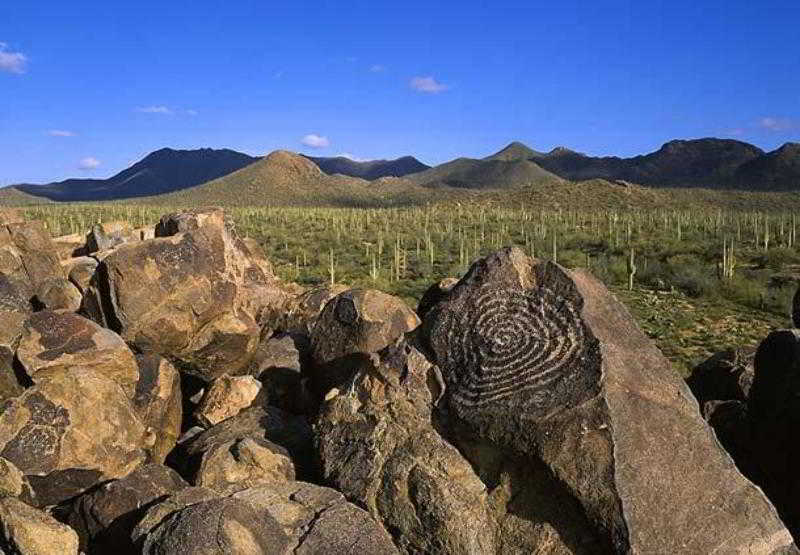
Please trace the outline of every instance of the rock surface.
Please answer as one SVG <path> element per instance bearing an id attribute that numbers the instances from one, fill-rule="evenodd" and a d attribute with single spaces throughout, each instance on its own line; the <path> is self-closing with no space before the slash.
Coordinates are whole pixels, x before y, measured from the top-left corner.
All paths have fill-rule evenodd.
<path id="1" fill-rule="evenodd" d="M 131 554 L 137 553 L 135 547 L 130 537 L 134 527 L 151 504 L 188 486 L 175 471 L 159 464 L 148 464 L 137 469 L 123 478 L 108 482 L 93 490 L 78 497 L 74 502 L 67 522 L 79 535 L 81 549 L 90 554 L 118 553 Z"/>
<path id="2" fill-rule="evenodd" d="M 57 249 L 49 236 L 42 222 L 36 221 L 4 224 L 0 224 L 0 272 L 17 291 L 22 298 L 29 299 L 34 295 L 38 287 L 49 278 L 64 276 L 57 253 Z"/>
<path id="3" fill-rule="evenodd" d="M 182 400 L 179 375 L 174 366 L 161 356 L 154 354 L 135 355 L 139 371 L 139 379 L 136 385 L 133 400 L 134 411 L 148 431 L 153 434 L 154 444 L 149 448 L 150 460 L 163 463 L 167 455 L 175 446 L 181 432 L 182 418 Z"/>
<path id="4" fill-rule="evenodd" d="M 60 523 L 45 513 L 13 497 L 2 497 L 0 501 L 0 552 L 9 554 L 32 555 L 78 555 L 78 537 L 74 530 L 65 525 Z"/>
<path id="5" fill-rule="evenodd" d="M 49 375 L 77 368 L 91 369 L 113 380 L 120 385 L 127 394 L 132 397 L 139 377 L 138 368 L 133 354 L 123 340 L 116 334 L 77 314 L 48 311 L 42 311 L 34 314 L 26 321 L 16 354 L 18 359 L 28 376 L 36 383 Z"/>
<path id="6" fill-rule="evenodd" d="M 265 274 L 263 267 L 249 256 L 249 252 L 219 209 L 206 209 L 165 216 L 157 227 L 155 239 L 120 245 L 102 260 L 92 281 L 91 294 L 102 313 L 102 321 L 143 352 L 154 352 L 182 361 L 185 370 L 209 381 L 224 373 L 233 375 L 247 366 L 257 345 L 260 332 L 257 322 L 266 313 L 280 310 L 286 302 L 286 295 L 274 276 Z"/>
<path id="7" fill-rule="evenodd" d="M 716 400 L 728 400 L 747 401 L 754 378 L 754 366 L 755 348 L 734 348 L 717 353 L 693 369 L 692 373 L 686 381 L 701 406 L 707 401 Z"/>
<path id="8" fill-rule="evenodd" d="M 62 310 L 70 312 L 77 312 L 82 304 L 82 295 L 75 285 L 63 277 L 52 277 L 42 282 L 37 289 L 34 298 L 34 304 L 48 310 Z"/>
<path id="9" fill-rule="evenodd" d="M 427 384 L 431 366 L 418 351 L 401 339 L 372 358 L 357 374 L 352 394 L 331 392 L 330 398 L 323 406 L 315 431 L 325 480 L 334 485 L 351 500 L 366 508 L 392 535 L 397 546 L 406 553 L 495 554 L 493 523 L 488 510 L 486 488 L 457 450 L 443 439 L 431 424 L 432 397 Z"/>
<path id="10" fill-rule="evenodd" d="M 512 455 L 543 463 L 577 502 L 601 539 L 600 550 L 646 552 L 777 551 L 791 547 L 792 539 L 763 493 L 739 473 L 701 418 L 692 395 L 651 341 L 636 326 L 627 310 L 600 283 L 584 271 L 569 272 L 552 263 L 532 261 L 517 248 L 500 251 L 476 262 L 447 296 L 427 313 L 421 332 L 436 363 L 441 367 L 447 386 L 445 398 L 449 416 L 472 441 L 485 441 Z M 704 534 L 695 533 L 698 522 L 703 522 Z"/>
<path id="11" fill-rule="evenodd" d="M 90 369 L 74 368 L 44 379 L 11 401 L 0 417 L 0 455 L 13 463 L 26 476 L 35 492 L 38 505 L 44 506 L 58 503 L 82 492 L 102 481 L 127 475 L 144 461 L 145 429 L 135 414 L 129 400 L 119 386 L 108 378 Z"/>
<path id="12" fill-rule="evenodd" d="M 249 437 L 218 443 L 203 452 L 199 466 L 192 480 L 194 485 L 225 492 L 232 484 L 242 489 L 258 483 L 271 482 L 291 481 L 295 479 L 294 465 L 288 453 L 284 448 L 262 439 Z"/>
<path id="13" fill-rule="evenodd" d="M 238 413 L 252 404 L 261 390 L 261 383 L 251 376 L 229 376 L 225 374 L 214 379 L 203 396 L 198 407 L 195 412 L 195 416 L 200 424 L 206 427 L 210 427 Z"/>

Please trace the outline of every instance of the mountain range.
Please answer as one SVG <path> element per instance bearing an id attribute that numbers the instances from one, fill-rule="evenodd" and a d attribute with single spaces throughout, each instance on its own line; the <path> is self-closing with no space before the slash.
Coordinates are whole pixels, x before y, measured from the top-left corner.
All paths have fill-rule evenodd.
<path id="1" fill-rule="evenodd" d="M 175 150 L 167 148 L 155 151 L 125 170 L 107 179 L 72 179 L 44 185 L 21 184 L 0 189 L 0 198 L 32 197 L 60 201 L 110 200 L 204 191 L 218 191 L 220 187 L 241 188 L 226 193 L 233 195 L 256 191 L 268 201 L 271 193 L 277 199 L 283 195 L 313 194 L 325 197 L 341 192 L 354 195 L 422 194 L 425 190 L 459 190 L 472 191 L 520 189 L 534 185 L 597 180 L 632 183 L 654 188 L 693 187 L 750 191 L 800 191 L 800 143 L 788 143 L 770 153 L 744 142 L 726 139 L 671 140 L 654 152 L 629 158 L 589 156 L 561 147 L 542 153 L 516 141 L 486 158 L 459 158 L 430 168 L 412 156 L 389 160 L 357 161 L 342 157 L 313 157 L 278 151 L 264 157 L 255 157 L 228 149 Z"/>

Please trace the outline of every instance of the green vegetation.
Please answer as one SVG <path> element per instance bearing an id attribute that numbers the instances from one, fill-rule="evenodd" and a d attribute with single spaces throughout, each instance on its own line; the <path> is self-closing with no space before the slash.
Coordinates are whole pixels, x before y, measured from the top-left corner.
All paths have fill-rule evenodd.
<path id="1" fill-rule="evenodd" d="M 347 208 L 289 207 L 229 208 L 229 212 L 241 233 L 255 238 L 264 246 L 280 277 L 310 286 L 332 281 L 381 289 L 401 297 L 414 306 L 427 287 L 442 278 L 461 275 L 474 259 L 505 245 L 517 245 L 536 257 L 555 260 L 566 267 L 587 267 L 614 290 L 683 373 L 710 354 L 724 347 L 758 342 L 770 328 L 785 326 L 800 267 L 800 255 L 795 247 L 800 224 L 790 213 L 742 212 L 717 210 L 681 211 L 659 209 L 583 211 L 515 209 L 475 203 L 447 204 L 402 208 Z M 46 205 L 24 208 L 27 217 L 45 220 L 54 236 L 84 231 L 94 222 L 126 219 L 136 226 L 150 225 L 175 206 L 97 204 L 93 205 Z"/>

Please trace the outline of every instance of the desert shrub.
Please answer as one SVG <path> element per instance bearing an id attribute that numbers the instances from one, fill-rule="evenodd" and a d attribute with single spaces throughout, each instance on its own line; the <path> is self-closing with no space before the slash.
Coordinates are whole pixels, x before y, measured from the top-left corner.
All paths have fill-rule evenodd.
<path id="1" fill-rule="evenodd" d="M 757 267 L 762 268 L 767 268 L 776 271 L 780 271 L 784 266 L 800 262 L 800 257 L 794 249 L 784 247 L 782 248 L 773 248 L 754 257 L 753 260 Z"/>

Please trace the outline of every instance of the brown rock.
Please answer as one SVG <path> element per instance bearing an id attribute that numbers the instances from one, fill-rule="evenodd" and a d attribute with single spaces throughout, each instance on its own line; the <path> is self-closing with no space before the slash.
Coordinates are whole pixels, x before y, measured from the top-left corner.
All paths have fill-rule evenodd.
<path id="1" fill-rule="evenodd" d="M 0 225 L 23 222 L 24 218 L 18 209 L 9 207 L 0 207 Z"/>
<path id="2" fill-rule="evenodd" d="M 198 487 L 187 487 L 165 497 L 156 503 L 151 504 L 133 528 L 130 538 L 134 545 L 140 550 L 147 534 L 169 515 L 187 507 L 202 502 L 220 498 L 219 494 L 206 488 Z"/>
<path id="3" fill-rule="evenodd" d="M 416 349 L 400 340 L 377 354 L 356 375 L 351 394 L 331 391 L 315 427 L 316 441 L 322 462 L 325 480 L 341 491 L 351 500 L 366 508 L 393 535 L 396 546 L 408 553 L 495 554 L 494 529 L 487 502 L 486 488 L 457 450 L 442 438 L 430 423 L 433 400 L 428 385 L 432 366 Z"/>
<path id="4" fill-rule="evenodd" d="M 428 311 L 436 304 L 445 299 L 448 294 L 459 280 L 456 278 L 449 277 L 444 279 L 428 288 L 421 298 L 417 309 L 417 313 L 420 318 L 424 318 Z"/>
<path id="5" fill-rule="evenodd" d="M 0 498 L 0 530 L 3 534 L 0 538 L 0 547 L 4 553 L 31 555 L 52 555 L 56 553 L 65 555 L 78 554 L 78 537 L 74 530 L 67 526 L 58 522 L 42 511 L 36 509 L 13 497 Z"/>
<path id="6" fill-rule="evenodd" d="M 91 253 L 108 250 L 126 242 L 131 240 L 133 233 L 131 225 L 125 221 L 111 221 L 113 222 L 99 223 L 94 225 L 90 231 L 86 238 L 86 244 L 87 252 Z"/>
<path id="7" fill-rule="evenodd" d="M 301 293 L 290 300 L 285 311 L 280 317 L 274 327 L 288 333 L 303 334 L 309 336 L 320 314 L 329 300 L 350 289 L 342 284 L 335 284 L 318 287 Z"/>
<path id="8" fill-rule="evenodd" d="M 308 338 L 297 334 L 287 334 L 274 335 L 259 344 L 248 372 L 259 380 L 263 385 L 258 402 L 262 404 L 269 404 L 294 413 L 305 413 L 308 409 L 304 386 L 302 369 L 303 365 L 301 350 L 308 352 Z"/>
<path id="9" fill-rule="evenodd" d="M 41 221 L 30 221 L 0 225 L 0 274 L 4 274 L 7 278 L 19 291 L 22 296 L 27 299 L 31 298 L 40 284 L 49 278 L 63 276 L 56 248 Z"/>
<path id="10" fill-rule="evenodd" d="M 421 335 L 445 377 L 447 414 L 465 439 L 487 443 L 512 456 L 542 462 L 580 507 L 602 541 L 596 549 L 620 552 L 680 552 L 747 551 L 769 552 L 792 548 L 792 539 L 763 493 L 740 474 L 699 414 L 694 398 L 656 347 L 635 325 L 633 317 L 600 283 L 584 271 L 569 272 L 552 263 L 532 260 L 515 248 L 500 251 L 476 262 L 443 301 L 427 312 Z"/>
<path id="11" fill-rule="evenodd" d="M 18 374 L 14 356 L 23 333 L 23 326 L 28 317 L 25 313 L 13 311 L 7 311 L 0 309 L 0 407 L 5 400 L 18 396 L 23 392 L 25 383 L 27 383 L 27 376 L 22 372 Z M 25 379 L 23 383 L 20 378 Z"/>
<path id="12" fill-rule="evenodd" d="M 101 481 L 127 475 L 144 461 L 145 429 L 133 411 L 130 401 L 116 382 L 90 369 L 72 368 L 43 379 L 10 402 L 0 418 L 0 455 L 10 461 L 24 473 L 36 493 L 37 503 L 43 506 L 57 503 L 80 493 Z"/>
<path id="13" fill-rule="evenodd" d="M 203 453 L 199 467 L 193 478 L 194 485 L 222 492 L 232 485 L 242 488 L 265 482 L 295 480 L 294 466 L 286 450 L 275 444 L 259 438 L 247 437 L 216 444 Z"/>
<path id="14" fill-rule="evenodd" d="M 731 400 L 746 401 L 754 378 L 754 366 L 755 348 L 746 347 L 729 349 L 719 352 L 694 368 L 691 374 L 686 381 L 701 406 L 708 401 L 717 400 Z"/>
<path id="15" fill-rule="evenodd" d="M 117 382 L 131 398 L 139 377 L 138 368 L 133 354 L 122 339 L 116 334 L 79 315 L 49 311 L 43 311 L 31 315 L 25 323 L 22 336 L 17 351 L 17 357 L 27 375 L 35 382 L 51 374 L 74 368 L 86 368 L 94 370 Z"/>
<path id="16" fill-rule="evenodd" d="M 52 239 L 56 249 L 59 259 L 63 261 L 70 259 L 74 257 L 84 256 L 89 253 L 86 248 L 86 241 L 85 236 L 79 233 L 56 237 Z"/>
<path id="17" fill-rule="evenodd" d="M 202 426 L 209 427 L 237 414 L 243 409 L 251 405 L 256 398 L 261 388 L 260 382 L 251 376 L 230 376 L 223 374 L 212 382 L 195 412 L 195 416 Z"/>
<path id="18" fill-rule="evenodd" d="M 116 553 L 133 554 L 137 552 L 131 539 L 131 534 L 135 526 L 151 504 L 188 486 L 174 470 L 159 464 L 148 464 L 137 469 L 123 478 L 108 482 L 80 496 L 73 503 L 66 522 L 79 534 L 81 549 L 90 554 Z"/>
<path id="19" fill-rule="evenodd" d="M 76 286 L 82 295 L 87 291 L 92 277 L 97 269 L 98 263 L 98 259 L 88 256 L 83 256 L 70 259 L 62 262 L 62 266 L 71 283 Z"/>
<path id="20" fill-rule="evenodd" d="M 21 498 L 26 502 L 32 502 L 34 493 L 25 477 L 19 469 L 9 460 L 0 457 L 0 497 L 8 496 Z"/>
<path id="21" fill-rule="evenodd" d="M 155 442 L 150 451 L 150 460 L 163 463 L 167 455 L 175 446 L 181 432 L 182 416 L 182 406 L 180 376 L 174 366 L 161 356 L 153 354 L 136 355 L 139 372 L 139 379 L 136 385 L 133 401 L 133 409 L 146 428 L 154 434 Z"/>
<path id="22" fill-rule="evenodd" d="M 257 510 L 245 501 L 231 498 L 223 498 L 196 503 L 169 515 L 158 525 L 146 535 L 141 553 L 151 555 L 228 555 L 233 553 L 245 555 L 279 554 L 284 552 L 288 543 L 288 538 L 273 518 Z"/>
<path id="23" fill-rule="evenodd" d="M 244 246 L 219 209 L 208 209 L 165 216 L 159 224 L 155 239 L 120 245 L 103 259 L 92 281 L 91 304 L 101 307 L 102 320 L 142 352 L 155 352 L 183 362 L 183 369 L 209 381 L 225 373 L 234 375 L 245 369 L 255 351 L 260 333 L 257 323 L 264 313 L 275 311 L 286 302 L 286 294 L 281 291 L 276 278 L 265 274 L 259 265 L 248 258 Z"/>
<path id="24" fill-rule="evenodd" d="M 50 310 L 61 310 L 71 312 L 76 312 L 80 309 L 82 301 L 82 295 L 75 285 L 63 277 L 54 277 L 46 280 L 40 284 L 36 291 L 34 299 L 34 303 L 43 309 Z"/>

